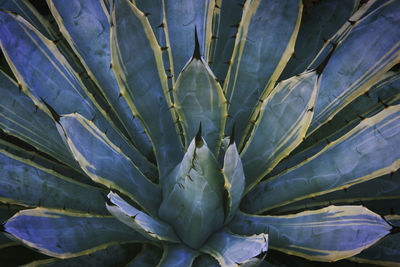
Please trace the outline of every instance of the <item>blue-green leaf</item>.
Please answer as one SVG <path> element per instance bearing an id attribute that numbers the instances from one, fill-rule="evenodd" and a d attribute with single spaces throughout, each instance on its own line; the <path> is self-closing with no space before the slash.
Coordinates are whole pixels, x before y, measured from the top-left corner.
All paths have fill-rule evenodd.
<path id="1" fill-rule="evenodd" d="M 203 255 L 198 256 L 195 260 L 192 265 L 192 267 L 220 267 L 218 261 L 211 256 L 206 254 L 201 254 Z"/>
<path id="2" fill-rule="evenodd" d="M 264 259 L 262 258 L 256 258 L 266 252 L 267 252 L 268 246 L 268 235 L 264 233 L 248 236 L 242 236 L 233 234 L 225 230 L 214 233 L 212 236 L 200 250 L 211 255 L 218 261 L 220 265 L 224 267 L 245 266 L 253 262 L 256 267 L 256 262 L 258 263 Z"/>
<path id="3" fill-rule="evenodd" d="M 121 91 L 121 95 L 126 99 L 134 115 L 139 119 L 147 133 L 154 147 L 161 179 L 165 177 L 179 161 L 182 158 L 181 145 L 174 123 L 173 117 L 174 113 L 170 111 L 171 100 L 168 91 L 167 76 L 164 69 L 161 52 L 161 47 L 158 45 L 146 16 L 127 0 L 114 1 L 112 13 L 111 41 L 111 53 L 112 65 Z M 132 51 L 132 46 L 141 48 L 139 52 Z"/>
<path id="4" fill-rule="evenodd" d="M 228 119 L 226 129 L 231 129 L 233 124 L 236 122 L 236 132 L 239 149 L 245 138 L 251 124 L 250 121 L 255 119 L 257 115 L 257 111 L 260 107 L 260 101 L 266 98 L 273 88 L 277 79 L 290 57 L 294 48 L 294 44 L 300 23 L 302 10 L 302 3 L 298 0 L 283 1 L 275 0 L 260 1 L 260 0 L 246 1 L 244 6 L 242 19 L 238 31 L 229 70 L 224 85 L 224 92 L 229 104 L 228 109 L 228 113 L 232 119 Z"/>
<path id="5" fill-rule="evenodd" d="M 74 168 L 79 167 L 60 137 L 54 122 L 50 117 L 41 110 L 37 108 L 29 97 L 19 90 L 17 84 L 9 77 L 0 70 L 0 125 L 2 130 L 30 144 L 39 150 L 48 154 L 62 162 Z"/>
<path id="6" fill-rule="evenodd" d="M 25 210 L 19 212 L 4 225 L 6 233 L 30 247 L 34 248 L 47 255 L 60 258 L 68 258 L 88 254 L 107 247 L 117 243 L 136 242 L 146 242 L 146 239 L 114 218 L 109 216 L 96 216 L 88 214 L 41 208 Z"/>
<path id="7" fill-rule="evenodd" d="M 184 243 L 193 248 L 197 248 L 201 246 L 210 234 L 221 227 L 224 221 L 223 195 L 224 179 L 217 162 L 213 154 L 208 148 L 206 143 L 202 138 L 197 136 L 191 143 L 182 161 L 171 173 L 167 178 L 163 186 L 163 200 L 159 212 L 160 217 L 172 225 Z"/>
<path id="8" fill-rule="evenodd" d="M 391 234 L 381 240 L 372 246 L 351 258 L 349 259 L 352 261 L 363 264 L 371 264 L 383 266 L 400 266 L 400 233 L 395 234 Z"/>
<path id="9" fill-rule="evenodd" d="M 232 135 L 232 141 L 226 150 L 224 158 L 224 163 L 222 171 L 225 179 L 225 189 L 228 194 L 227 212 L 225 220 L 227 222 L 231 220 L 236 213 L 238 209 L 241 200 L 245 185 L 245 177 L 241 160 L 239 154 L 237 150 L 236 144 L 233 140 L 234 137 Z"/>
<path id="10" fill-rule="evenodd" d="M 226 110 L 226 101 L 221 88 L 214 75 L 202 58 L 192 57 L 190 61 L 182 71 L 176 83 L 176 86 L 173 91 L 176 108 L 179 116 L 182 120 L 183 129 L 185 134 L 187 147 L 196 134 L 199 126 L 201 123 L 204 134 L 203 137 L 212 151 L 217 155 L 219 151 L 224 132 L 225 123 L 227 115 Z"/>
<path id="11" fill-rule="evenodd" d="M 287 79 L 297 74 L 304 72 L 309 64 L 327 40 L 346 22 L 354 11 L 358 8 L 359 0 L 345 0 L 341 1 L 331 0 L 317 2 L 311 9 L 302 21 L 296 41 L 294 52 L 294 54 L 290 59 L 281 76 L 280 79 Z"/>
<path id="12" fill-rule="evenodd" d="M 156 266 L 159 262 L 161 258 L 162 254 L 162 250 L 159 248 L 155 246 L 147 245 L 147 244 L 142 247 L 142 251 L 132 260 L 125 266 L 128 267 L 152 267 Z"/>
<path id="13" fill-rule="evenodd" d="M 191 57 L 195 46 L 195 29 L 197 29 L 197 33 L 199 37 L 200 51 L 201 55 L 207 60 L 208 53 L 210 46 L 212 31 L 211 26 L 212 14 L 214 7 L 212 0 L 164 0 L 165 21 L 166 23 L 167 44 L 170 48 L 169 53 L 171 53 L 172 58 L 170 66 L 171 68 L 171 73 L 175 80 L 178 78 L 179 74 Z"/>
<path id="14" fill-rule="evenodd" d="M 61 117 L 60 122 L 62 129 L 59 131 L 64 131 L 66 140 L 73 155 L 87 175 L 94 181 L 102 184 L 108 187 L 117 189 L 133 199 L 142 207 L 153 215 L 157 214 L 159 204 L 161 200 L 161 191 L 159 186 L 149 181 L 131 160 L 122 152 L 120 148 L 113 144 L 104 133 L 99 130 L 94 124 L 78 114 L 72 114 Z"/>
<path id="15" fill-rule="evenodd" d="M 163 255 L 160 261 L 157 266 L 158 267 L 162 267 L 183 266 L 191 266 L 192 263 L 199 253 L 181 244 L 177 245 L 171 245 L 165 245 Z"/>
<path id="16" fill-rule="evenodd" d="M 174 231 L 171 226 L 148 215 L 132 206 L 115 193 L 111 192 L 107 195 L 111 203 L 106 204 L 108 211 L 112 214 L 118 219 L 145 237 L 157 241 L 167 241 L 175 243 L 180 243 L 180 242 Z"/>
<path id="17" fill-rule="evenodd" d="M 286 253 L 306 258 L 310 260 L 327 261 L 335 261 L 356 255 L 364 249 L 372 245 L 390 232 L 391 227 L 378 215 L 361 206 L 330 206 L 323 209 L 312 211 L 306 211 L 296 214 L 284 216 L 254 216 L 241 213 L 237 215 L 229 226 L 234 233 L 243 234 L 247 235 L 261 233 L 268 233 L 269 239 L 269 248 L 279 250 Z"/>
<path id="18" fill-rule="evenodd" d="M 269 172 L 301 142 L 304 137 L 312 118 L 314 105 L 317 92 L 317 80 L 318 76 L 316 72 L 308 72 L 284 81 L 278 84 L 278 85 L 263 103 L 259 117 L 255 124 L 254 129 L 248 142 L 242 153 L 242 157 L 243 165 L 246 177 L 246 192 L 259 182 L 262 177 Z"/>
<path id="19" fill-rule="evenodd" d="M 396 148 L 400 141 L 400 104 L 388 108 L 373 116 L 362 121 L 359 125 L 337 140 L 331 143 L 310 159 L 277 176 L 270 178 L 254 187 L 246 197 L 243 206 L 246 211 L 259 212 L 267 210 L 303 199 L 324 194 L 349 187 L 356 184 L 370 180 L 397 170 L 400 166 L 400 150 Z"/>
<path id="20" fill-rule="evenodd" d="M 101 194 L 104 193 L 100 189 L 77 182 L 69 178 L 57 173 L 50 169 L 46 169 L 34 164 L 33 162 L 16 157 L 1 148 L 0 153 L 0 201 L 11 204 L 17 204 L 29 207 L 41 206 L 45 207 L 71 209 L 86 212 L 93 212 L 99 214 L 108 214 L 104 206 L 104 200 Z"/>
<path id="21" fill-rule="evenodd" d="M 309 132 L 313 131 L 329 120 L 355 98 L 361 95 L 371 87 L 385 73 L 395 65 L 400 62 L 400 2 L 396 1 L 388 1 L 386 4 L 381 6 L 377 11 L 370 14 L 356 23 L 354 27 L 347 37 L 339 43 L 336 49 L 335 49 L 321 75 L 314 115 L 313 120 L 310 126 Z"/>
<path id="22" fill-rule="evenodd" d="M 133 117 L 130 109 L 124 98 L 119 95 L 120 91 L 112 69 L 110 69 L 111 58 L 110 51 L 110 34 L 109 15 L 104 4 L 100 1 L 76 1 L 68 2 L 56 0 L 48 1 L 51 12 L 62 32 L 87 71 L 90 77 L 94 82 L 114 109 L 126 128 L 135 146 L 145 155 L 152 154 L 152 148 L 142 135 L 143 129 L 137 121 Z"/>

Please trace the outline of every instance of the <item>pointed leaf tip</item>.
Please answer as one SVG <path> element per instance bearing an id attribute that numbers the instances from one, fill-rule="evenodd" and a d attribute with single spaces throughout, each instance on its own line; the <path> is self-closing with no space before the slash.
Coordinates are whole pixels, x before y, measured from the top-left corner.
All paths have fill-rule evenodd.
<path id="1" fill-rule="evenodd" d="M 202 126 L 200 121 L 199 129 L 196 135 L 195 140 L 196 147 L 201 147 L 203 143 L 202 136 Z"/>
<path id="2" fill-rule="evenodd" d="M 201 60 L 200 47 L 197 33 L 197 29 L 195 25 L 195 46 L 193 56 L 193 58 Z"/>

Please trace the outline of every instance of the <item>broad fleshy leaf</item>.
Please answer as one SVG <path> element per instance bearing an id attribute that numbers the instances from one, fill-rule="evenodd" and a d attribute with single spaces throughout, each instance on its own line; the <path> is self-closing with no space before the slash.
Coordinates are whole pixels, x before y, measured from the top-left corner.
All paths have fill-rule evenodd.
<path id="1" fill-rule="evenodd" d="M 260 107 L 260 101 L 266 98 L 273 88 L 277 79 L 290 57 L 294 48 L 294 44 L 300 23 L 302 10 L 302 3 L 298 0 L 283 1 L 275 0 L 270 0 L 264 1 L 258 0 L 246 1 L 243 10 L 242 20 L 239 27 L 227 77 L 224 84 L 224 92 L 229 104 L 228 109 L 228 113 L 232 119 L 227 119 L 227 125 L 226 129 L 231 129 L 233 124 L 237 122 L 236 130 L 238 143 L 239 148 L 240 148 L 251 125 L 250 121 L 255 119 L 257 111 Z"/>
<path id="2" fill-rule="evenodd" d="M 268 233 L 269 239 L 269 248 L 279 250 L 286 253 L 306 258 L 310 260 L 327 261 L 335 261 L 356 255 L 364 249 L 372 245 L 380 239 L 390 233 L 391 227 L 378 215 L 361 206 L 330 206 L 323 209 L 312 211 L 306 211 L 296 214 L 284 216 L 256 216 L 239 213 L 228 227 L 235 233 L 248 235 L 262 233 Z"/>
<path id="3" fill-rule="evenodd" d="M 162 51 L 156 40 L 146 16 L 127 0 L 113 1 L 111 36 L 111 54 L 112 64 L 120 89 L 120 93 L 127 101 L 134 115 L 139 119 L 147 133 L 154 147 L 161 179 L 166 176 L 179 161 L 182 157 L 182 153 L 180 149 L 181 145 L 174 123 L 173 117 L 174 113 L 170 111 L 171 100 L 168 91 L 167 76 L 164 70 L 162 59 Z M 132 45 L 135 47 L 141 47 L 140 51 L 132 52 Z"/>
<path id="4" fill-rule="evenodd" d="M 102 190 L 76 181 L 70 178 L 61 175 L 50 169 L 42 168 L 31 161 L 19 158 L 6 151 L 1 149 L 0 152 L 0 200 L 5 203 L 12 204 L 17 204 L 28 207 L 40 206 L 53 208 L 68 209 L 99 214 L 108 214 L 104 206 L 104 201 L 102 195 Z"/>
<path id="5" fill-rule="evenodd" d="M 159 267 L 182 266 L 191 266 L 192 263 L 199 253 L 185 246 L 185 245 L 180 244 L 178 245 L 165 245 L 163 248 L 164 251 L 161 259 L 157 266 Z"/>
<path id="6" fill-rule="evenodd" d="M 84 266 L 124 266 L 132 257 L 132 253 L 139 247 L 138 244 L 116 244 L 101 250 L 96 251 L 87 255 L 84 255 L 68 259 L 62 259 L 52 258 L 43 260 L 33 261 L 23 267 L 51 267 Z"/>
<path id="7" fill-rule="evenodd" d="M 241 160 L 239 154 L 237 150 L 236 144 L 233 139 L 234 137 L 232 135 L 230 143 L 225 153 L 224 159 L 224 163 L 222 171 L 225 179 L 225 183 L 224 187 L 228 194 L 227 205 L 227 212 L 225 220 L 227 222 L 229 222 L 237 212 L 242 196 L 244 190 L 245 182 L 245 177 Z"/>
<path id="8" fill-rule="evenodd" d="M 387 236 L 375 244 L 371 247 L 363 251 L 354 257 L 350 258 L 350 260 L 363 264 L 373 264 L 383 266 L 400 266 L 400 233 L 394 233 L 396 234 L 391 234 Z"/>
<path id="9" fill-rule="evenodd" d="M 104 133 L 99 130 L 94 124 L 78 114 L 70 114 L 60 118 L 60 123 L 62 127 L 59 132 L 64 132 L 66 141 L 75 158 L 88 176 L 94 181 L 102 184 L 108 187 L 116 189 L 130 197 L 146 210 L 152 214 L 157 214 L 158 207 L 161 200 L 161 191 L 159 186 L 149 181 L 131 160 L 122 152 L 120 148 L 113 144 Z"/>
<path id="10" fill-rule="evenodd" d="M 148 155 L 152 153 L 152 149 L 151 145 L 142 134 L 143 130 L 138 121 L 133 118 L 131 110 L 123 97 L 120 97 L 120 90 L 112 69 L 110 69 L 111 58 L 110 51 L 110 18 L 105 6 L 101 1 L 92 0 L 88 1 L 73 1 L 47 0 L 48 4 L 53 15 L 64 36 L 74 50 L 75 54 L 79 56 L 81 62 L 87 71 L 90 77 L 101 91 L 107 100 L 114 109 L 126 128 L 134 144 L 144 155 Z"/>
<path id="11" fill-rule="evenodd" d="M 291 57 L 280 78 L 281 79 L 287 79 L 297 74 L 304 72 L 325 42 L 327 40 L 347 21 L 353 12 L 357 9 L 360 0 L 344 0 L 340 1 L 332 0 L 325 0 L 315 4 L 302 20 L 296 42 L 293 56 Z"/>
<path id="12" fill-rule="evenodd" d="M 223 197 L 224 179 L 217 162 L 213 154 L 208 148 L 204 140 L 200 136 L 196 136 L 192 141 L 182 161 L 171 173 L 167 178 L 163 186 L 163 199 L 159 211 L 160 218 L 166 221 L 172 225 L 183 242 L 193 248 L 199 248 L 213 232 L 221 227 L 224 221 L 224 209 L 223 205 L 224 201 Z"/>
<path id="13" fill-rule="evenodd" d="M 96 216 L 85 213 L 75 213 L 66 211 L 40 208 L 21 211 L 9 220 L 4 226 L 6 233 L 30 247 L 32 247 L 47 255 L 60 258 L 68 258 L 88 254 L 110 246 L 116 243 L 137 242 L 146 242 L 146 239 L 111 216 Z"/>
<path id="14" fill-rule="evenodd" d="M 29 97 L 19 90 L 18 85 L 10 78 L 4 72 L 0 71 L 0 125 L 2 130 L 25 141 L 39 150 L 46 153 L 68 165 L 74 168 L 80 169 L 60 137 L 54 122 L 48 115 L 41 110 L 37 108 Z"/>
<path id="15" fill-rule="evenodd" d="M 219 263 L 222 267 L 247 266 L 246 264 L 253 263 L 257 266 L 256 262 L 258 263 L 263 260 L 262 254 L 267 252 L 268 244 L 268 235 L 263 233 L 249 236 L 242 236 L 233 234 L 226 230 L 222 230 L 215 233 L 212 236 L 200 250 L 213 256 Z"/>
<path id="16" fill-rule="evenodd" d="M 300 143 L 304 137 L 312 118 L 318 84 L 317 81 L 318 76 L 316 72 L 308 72 L 279 83 L 278 85 L 263 103 L 259 117 L 255 124 L 253 131 L 247 145 L 241 155 L 246 178 L 246 192 L 257 183 L 259 182 L 262 177 L 270 171 Z"/>
<path id="17" fill-rule="evenodd" d="M 220 148 L 220 144 L 223 137 L 226 118 L 227 117 L 226 108 L 226 101 L 221 88 L 214 75 L 209 68 L 207 64 L 202 58 L 198 58 L 194 55 L 179 76 L 173 91 L 176 108 L 178 115 L 181 118 L 187 147 L 196 134 L 200 123 L 204 133 L 203 137 L 207 143 L 210 150 L 217 156 Z"/>
<path id="18" fill-rule="evenodd" d="M 152 267 L 156 266 L 159 262 L 161 258 L 162 254 L 162 250 L 159 248 L 155 246 L 147 245 L 147 244 L 142 247 L 142 248 L 141 252 L 132 260 L 125 266 L 128 267 Z"/>
<path id="19" fill-rule="evenodd" d="M 180 73 L 192 55 L 194 47 L 195 31 L 196 30 L 199 37 L 199 52 L 207 62 L 208 53 L 210 46 L 212 34 L 211 24 L 215 0 L 163 0 L 164 6 L 165 17 L 167 40 L 167 44 L 170 49 L 168 51 L 171 55 L 171 60 L 172 64 L 170 64 L 172 79 L 177 80 Z"/>
<path id="20" fill-rule="evenodd" d="M 396 148 L 400 141 L 400 104 L 388 108 L 373 116 L 362 121 L 359 125 L 337 140 L 331 143 L 314 156 L 284 173 L 268 179 L 255 187 L 245 198 L 242 206 L 245 211 L 260 212 L 310 197 L 324 194 L 349 187 L 356 184 L 370 180 L 397 170 L 400 166 L 400 150 Z"/>
<path id="21" fill-rule="evenodd" d="M 179 240 L 171 226 L 148 215 L 143 212 L 138 210 L 128 203 L 115 193 L 111 192 L 107 196 L 109 199 L 110 203 L 107 203 L 106 205 L 109 212 L 122 222 L 132 228 L 137 232 L 141 234 L 145 237 L 152 240 L 159 241 L 166 241 L 175 243 L 179 243 Z"/>
<path id="22" fill-rule="evenodd" d="M 330 119 L 350 102 L 357 97 L 361 95 L 370 88 L 373 84 L 379 80 L 381 76 L 395 65 L 400 62 L 400 2 L 396 1 L 388 1 L 385 5 L 381 6 L 378 11 L 370 14 L 356 23 L 356 24 L 346 39 L 341 41 L 330 57 L 328 62 L 321 75 L 320 82 L 313 120 L 310 126 L 309 133 L 312 132 Z"/>
<path id="23" fill-rule="evenodd" d="M 398 170 L 397 172 L 389 174 L 361 183 L 357 184 L 345 189 L 336 191 L 322 195 L 298 201 L 271 211 L 272 212 L 276 212 L 285 213 L 307 209 L 321 208 L 333 204 L 337 205 L 339 204 L 346 205 L 353 204 L 357 205 L 362 204 L 372 211 L 382 215 L 392 211 L 395 212 L 396 202 L 400 204 L 400 173 Z"/>

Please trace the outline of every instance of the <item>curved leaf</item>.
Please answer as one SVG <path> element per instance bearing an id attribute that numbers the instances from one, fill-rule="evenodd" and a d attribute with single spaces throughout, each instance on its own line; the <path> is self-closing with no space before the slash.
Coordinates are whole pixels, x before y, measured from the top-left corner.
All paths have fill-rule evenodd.
<path id="1" fill-rule="evenodd" d="M 179 243 L 179 240 L 171 226 L 161 221 L 157 220 L 150 216 L 138 210 L 132 206 L 116 194 L 111 191 L 107 196 L 111 202 L 106 204 L 108 211 L 112 214 L 118 219 L 145 237 L 152 240 L 159 241 L 167 241 L 175 243 Z"/>
<path id="2" fill-rule="evenodd" d="M 230 65 L 224 85 L 224 92 L 229 104 L 228 113 L 231 117 L 227 122 L 227 129 L 231 129 L 235 121 L 236 123 L 236 132 L 239 148 L 241 148 L 250 126 L 250 121 L 254 120 L 260 107 L 259 101 L 265 99 L 270 92 L 293 51 L 295 41 L 300 23 L 302 8 L 302 3 L 298 0 L 283 1 L 275 0 L 269 0 L 265 1 L 257 0 L 252 0 L 245 3 L 243 11 L 242 20 L 239 27 L 232 58 L 230 61 Z"/>
<path id="3" fill-rule="evenodd" d="M 198 254 L 199 253 L 193 250 L 192 250 L 184 245 L 181 244 L 177 245 L 168 245 L 164 246 L 164 250 L 163 255 L 160 261 L 157 266 L 158 267 L 182 266 L 191 266 L 191 265 Z"/>
<path id="4" fill-rule="evenodd" d="M 17 204 L 29 207 L 39 206 L 64 209 L 69 209 L 100 214 L 107 214 L 102 195 L 102 190 L 73 180 L 63 176 L 49 169 L 39 168 L 27 160 L 18 158 L 4 150 L 0 150 L 0 200 L 6 203 Z"/>
<path id="5" fill-rule="evenodd" d="M 163 199 L 159 211 L 160 218 L 171 224 L 184 243 L 193 248 L 197 248 L 201 246 L 211 233 L 220 228 L 224 222 L 223 195 L 224 178 L 219 169 L 218 163 L 202 138 L 197 136 L 191 143 L 182 161 L 171 173 L 167 178 L 163 186 Z"/>
<path id="6" fill-rule="evenodd" d="M 171 104 L 171 100 L 168 91 L 167 77 L 164 70 L 162 59 L 160 46 L 158 45 L 146 16 L 127 0 L 113 1 L 111 36 L 111 53 L 112 65 L 121 91 L 121 95 L 126 99 L 134 115 L 139 119 L 147 133 L 154 147 L 161 179 L 178 163 L 182 156 L 180 148 L 181 144 L 174 125 L 173 116 L 174 113 L 169 110 Z M 139 53 L 132 52 L 132 44 L 136 47 L 142 47 Z"/>
<path id="7" fill-rule="evenodd" d="M 146 241 L 142 236 L 112 217 L 108 216 L 95 216 L 82 213 L 75 213 L 57 210 L 41 208 L 27 210 L 21 211 L 9 220 L 4 226 L 6 233 L 30 247 L 32 247 L 47 255 L 60 258 L 67 258 L 74 257 L 91 253 L 118 243 L 135 242 L 144 242 Z"/>
<path id="8" fill-rule="evenodd" d="M 200 123 L 203 129 L 204 135 L 203 137 L 207 143 L 210 149 L 216 156 L 220 148 L 220 144 L 223 137 L 225 122 L 227 116 L 226 109 L 226 101 L 224 95 L 220 86 L 216 80 L 214 75 L 202 58 L 197 58 L 193 56 L 190 61 L 182 71 L 177 80 L 173 93 L 177 112 L 182 121 L 187 147 L 191 139 L 195 137 Z"/>
<path id="9" fill-rule="evenodd" d="M 47 0 L 48 4 L 53 16 L 64 35 L 85 68 L 88 72 L 89 76 L 95 83 L 121 119 L 135 145 L 144 155 L 148 155 L 152 153 L 152 147 L 142 135 L 143 129 L 137 121 L 133 118 L 130 108 L 124 99 L 119 95 L 120 90 L 112 69 L 109 67 L 111 62 L 110 47 L 110 34 L 109 15 L 104 6 L 100 1 L 76 1 L 68 2 L 56 0 Z"/>
<path id="10" fill-rule="evenodd" d="M 317 81 L 318 76 L 316 72 L 308 72 L 284 81 L 279 84 L 263 103 L 259 117 L 255 124 L 254 129 L 246 147 L 241 154 L 244 169 L 246 177 L 246 188 L 245 192 L 248 192 L 263 176 L 269 172 L 301 142 L 304 137 L 312 118 L 318 84 Z"/>
<path id="11" fill-rule="evenodd" d="M 268 235 L 263 233 L 258 235 L 246 236 L 241 236 L 233 234 L 225 230 L 221 230 L 212 236 L 200 250 L 211 255 L 218 261 L 220 265 L 224 267 L 232 266 L 248 266 L 245 264 L 262 261 L 262 259 L 256 258 L 267 252 L 268 244 Z"/>
<path id="12" fill-rule="evenodd" d="M 296 214 L 284 216 L 253 216 L 240 213 L 237 215 L 229 226 L 233 232 L 247 235 L 261 233 L 268 233 L 269 237 L 269 248 L 279 250 L 286 253 L 306 258 L 310 260 L 325 261 L 335 261 L 356 255 L 364 249 L 372 245 L 390 232 L 391 227 L 378 215 L 361 206 L 330 206 L 326 208 L 314 211 L 306 211 Z"/>
<path id="13" fill-rule="evenodd" d="M 313 120 L 310 126 L 309 133 L 312 132 L 330 119 L 339 111 L 355 98 L 361 95 L 370 88 L 373 84 L 379 80 L 382 75 L 395 65 L 400 62 L 400 3 L 397 1 L 388 1 L 387 4 L 380 7 L 378 12 L 374 12 L 357 22 L 355 26 L 345 40 L 342 40 L 331 56 L 321 75 L 319 88 Z"/>
<path id="14" fill-rule="evenodd" d="M 328 145 L 314 156 L 284 173 L 269 179 L 257 185 L 246 197 L 243 206 L 246 211 L 258 212 L 267 210 L 303 199 L 324 194 L 349 187 L 353 185 L 373 179 L 396 170 L 400 167 L 400 150 L 396 148 L 400 140 L 399 128 L 400 114 L 400 104 L 388 108 L 374 116 L 363 120 L 360 124 L 345 135 Z"/>
<path id="15" fill-rule="evenodd" d="M 131 160 L 122 152 L 120 148 L 114 145 L 94 124 L 78 114 L 72 114 L 61 117 L 60 122 L 63 131 L 68 145 L 75 158 L 88 176 L 94 181 L 102 184 L 108 187 L 114 188 L 122 192 L 134 200 L 147 211 L 154 215 L 157 214 L 158 207 L 161 200 L 161 191 L 158 185 L 154 184 L 146 178 Z"/>

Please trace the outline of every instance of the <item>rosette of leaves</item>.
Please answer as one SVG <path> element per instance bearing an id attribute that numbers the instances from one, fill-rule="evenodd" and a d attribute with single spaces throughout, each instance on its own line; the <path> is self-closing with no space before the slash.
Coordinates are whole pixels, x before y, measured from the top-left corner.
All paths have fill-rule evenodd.
<path id="1" fill-rule="evenodd" d="M 194 266 L 254 266 L 314 264 L 345 259 L 361 263 L 395 265 L 400 263 L 399 230 L 400 162 L 400 75 L 398 67 L 400 56 L 400 1 L 323 0 L 312 6 L 299 0 L 134 0 L 48 0 L 38 13 L 34 6 L 38 1 L 9 0 L 0 2 L 0 44 L 3 55 L 0 76 L 0 216 L 1 220 L 0 255 L 3 264 L 61 265 Z"/>

